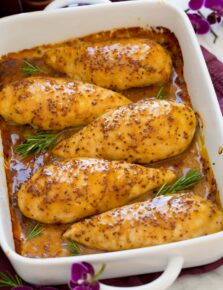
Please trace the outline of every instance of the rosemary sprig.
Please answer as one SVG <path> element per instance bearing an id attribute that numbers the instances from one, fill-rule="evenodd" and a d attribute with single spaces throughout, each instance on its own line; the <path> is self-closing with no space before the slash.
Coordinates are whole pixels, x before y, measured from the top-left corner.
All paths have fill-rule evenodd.
<path id="1" fill-rule="evenodd" d="M 40 224 L 36 223 L 38 224 L 31 224 L 27 231 L 26 235 L 25 239 L 26 237 L 26 241 L 32 240 L 33 239 L 39 236 L 43 233 L 44 229 L 43 228 Z"/>
<path id="2" fill-rule="evenodd" d="M 106 264 L 102 264 L 102 265 L 99 271 L 93 276 L 93 280 L 96 281 L 97 281 L 104 271 L 106 266 L 104 265 Z"/>
<path id="3" fill-rule="evenodd" d="M 73 240 L 69 240 L 67 244 L 67 248 L 72 255 L 79 255 L 80 253 L 80 248 Z"/>
<path id="4" fill-rule="evenodd" d="M 24 76 L 28 76 L 38 73 L 44 73 L 44 72 L 39 66 L 35 65 L 34 65 L 26 60 L 24 60 L 24 64 L 21 68 L 21 70 Z"/>
<path id="5" fill-rule="evenodd" d="M 156 99 L 162 100 L 162 99 L 166 98 L 167 95 L 165 91 L 165 88 L 162 86 L 159 90 L 156 96 Z"/>
<path id="6" fill-rule="evenodd" d="M 191 187 L 198 183 L 203 177 L 203 175 L 199 172 L 193 169 L 190 169 L 185 175 L 179 178 L 171 185 L 169 185 L 165 183 L 159 190 L 156 194 L 156 196 L 168 194 L 173 194 L 182 191 Z"/>
<path id="7" fill-rule="evenodd" d="M 21 278 L 18 276 L 17 275 L 13 276 L 12 275 L 8 273 L 0 272 L 0 287 L 9 287 L 13 288 L 19 286 L 21 286 L 23 284 Z"/>
<path id="8" fill-rule="evenodd" d="M 29 154 L 36 153 L 40 153 L 47 148 L 48 148 L 54 145 L 59 135 L 60 134 L 40 134 L 36 135 L 27 137 L 24 143 L 19 145 L 17 145 L 15 149 L 18 154 L 24 157 L 28 156 Z"/>

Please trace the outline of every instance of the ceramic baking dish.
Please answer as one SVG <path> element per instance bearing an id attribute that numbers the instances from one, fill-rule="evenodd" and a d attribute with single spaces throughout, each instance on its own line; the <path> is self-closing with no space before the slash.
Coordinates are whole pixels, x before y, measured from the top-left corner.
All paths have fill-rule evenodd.
<path id="1" fill-rule="evenodd" d="M 134 1 L 93 5 L 76 8 L 37 12 L 8 17 L 0 20 L 0 55 L 43 44 L 52 43 L 97 32 L 118 28 L 138 26 L 142 27 L 161 26 L 168 28 L 176 35 L 182 50 L 184 61 L 184 73 L 194 110 L 198 112 L 204 121 L 204 131 L 205 142 L 213 168 L 222 200 L 223 202 L 223 181 L 222 176 L 223 156 L 218 153 L 220 148 L 223 144 L 223 126 L 222 117 L 215 93 L 201 51 L 192 27 L 184 12 L 164 1 L 149 0 L 151 1 Z M 37 284 L 62 284 L 68 281 L 70 267 L 73 262 L 85 260 L 93 264 L 97 270 L 102 263 L 106 263 L 106 270 L 101 278 L 108 278 L 153 272 L 164 271 L 163 275 L 155 281 L 138 289 L 166 289 L 177 277 L 182 267 L 189 267 L 207 264 L 223 257 L 223 232 L 189 240 L 169 244 L 119 252 L 105 253 L 74 257 L 36 259 L 23 257 L 15 252 L 13 238 L 4 167 L 4 163 L 1 143 L 0 145 L 0 242 L 2 248 L 18 273 L 24 280 Z"/>

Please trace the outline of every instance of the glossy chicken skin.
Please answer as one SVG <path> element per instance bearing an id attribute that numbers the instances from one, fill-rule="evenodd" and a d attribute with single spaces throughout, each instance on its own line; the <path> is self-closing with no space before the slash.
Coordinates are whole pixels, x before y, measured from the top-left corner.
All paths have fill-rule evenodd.
<path id="1" fill-rule="evenodd" d="M 147 168 L 137 165 L 116 161 L 111 162 L 103 160 L 81 158 L 83 159 L 73 159 L 61 161 L 43 167 L 38 170 L 27 183 L 23 184 L 18 193 L 18 204 L 21 211 L 24 215 L 32 219 L 45 223 L 69 223 L 91 215 L 103 212 L 116 207 L 124 205 L 135 198 L 160 186 L 164 183 L 174 181 L 175 175 L 172 171 Z"/>
<path id="2" fill-rule="evenodd" d="M 35 76 L 16 81 L 7 85 L 0 93 L 0 114 L 6 119 L 22 125 L 29 124 L 34 127 L 45 130 L 56 130 L 74 126 L 86 125 L 107 110 L 126 104 L 130 103 L 129 100 L 120 94 L 94 85 L 71 80 L 63 78 L 56 78 L 45 76 Z"/>
<path id="3" fill-rule="evenodd" d="M 92 248 L 108 251 L 124 250 L 156 245 L 179 241 L 214 233 L 223 229 L 223 215 L 222 211 L 218 209 L 216 205 L 211 202 L 191 193 L 182 193 L 173 195 L 157 197 L 151 200 L 125 206 L 121 208 L 111 210 L 107 212 L 79 222 L 75 224 L 64 234 L 64 238 L 73 240 L 79 243 Z"/>
<path id="4" fill-rule="evenodd" d="M 67 158 L 80 156 L 104 158 L 111 160 L 125 160 L 129 162 L 142 163 L 148 163 L 168 158 L 179 154 L 185 150 L 190 143 L 194 135 L 196 124 L 195 114 L 189 106 L 182 104 L 165 101 L 154 100 L 153 101 L 131 104 L 111 111 L 101 116 L 90 124 L 69 138 L 62 141 L 54 148 L 53 153 L 59 156 Z"/>
<path id="5" fill-rule="evenodd" d="M 101 86 L 107 88 L 113 88 L 122 90 L 133 87 L 141 87 L 159 83 L 164 83 L 168 81 L 171 75 L 172 69 L 172 63 L 171 58 L 164 48 L 153 40 L 132 38 L 126 39 L 110 40 L 97 43 L 82 43 L 73 47 L 66 46 L 50 49 L 46 54 L 46 62 L 57 71 L 65 73 L 70 77 Z"/>

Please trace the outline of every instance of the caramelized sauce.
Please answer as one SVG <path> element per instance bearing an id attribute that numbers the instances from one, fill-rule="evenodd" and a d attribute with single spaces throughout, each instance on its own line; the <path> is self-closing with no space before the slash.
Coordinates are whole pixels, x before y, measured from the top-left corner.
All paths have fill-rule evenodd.
<path id="1" fill-rule="evenodd" d="M 28 126 L 19 126 L 7 123 L 1 119 L 0 125 L 3 142 L 8 191 L 10 201 L 13 229 L 16 251 L 22 255 L 29 257 L 43 257 L 41 258 L 66 256 L 71 255 L 68 249 L 66 242 L 62 240 L 62 234 L 70 225 L 42 225 L 44 229 L 43 233 L 34 239 L 26 241 L 26 234 L 29 227 L 33 222 L 22 215 L 18 208 L 16 195 L 21 185 L 29 179 L 37 170 L 41 166 L 53 160 L 50 151 L 35 155 L 26 158 L 22 158 L 14 151 L 15 145 L 22 143 L 26 136 L 37 133 L 37 131 Z M 98 33 L 78 39 L 70 40 L 66 42 L 58 44 L 41 46 L 31 49 L 9 54 L 0 58 L 0 89 L 6 84 L 12 81 L 20 79 L 24 77 L 21 70 L 24 58 L 37 65 L 47 74 L 53 76 L 62 76 L 54 71 L 45 64 L 43 55 L 45 50 L 51 47 L 63 45 L 75 46 L 76 43 L 91 42 L 96 42 L 108 39 L 127 38 L 133 37 L 154 39 L 168 50 L 173 60 L 173 72 L 171 80 L 165 85 L 166 99 L 178 102 L 182 102 L 190 104 L 190 101 L 185 81 L 183 75 L 183 60 L 178 42 L 173 34 L 165 29 L 159 28 L 147 30 L 139 28 L 130 28 Z M 175 170 L 176 174 L 180 176 L 190 168 L 195 168 L 204 174 L 205 178 L 197 185 L 193 188 L 193 192 L 199 195 L 209 199 L 219 204 L 218 192 L 205 147 L 200 129 L 199 124 L 192 144 L 184 153 L 171 159 L 150 164 L 151 167 L 167 168 Z M 155 97 L 161 86 L 150 86 L 152 87 L 134 88 L 121 92 L 134 102 L 144 99 L 151 99 Z M 81 246 L 81 254 L 95 253 L 99 251 Z M 67 129 L 64 135 L 68 135 L 78 129 Z M 145 195 L 141 199 L 146 199 L 149 197 Z"/>

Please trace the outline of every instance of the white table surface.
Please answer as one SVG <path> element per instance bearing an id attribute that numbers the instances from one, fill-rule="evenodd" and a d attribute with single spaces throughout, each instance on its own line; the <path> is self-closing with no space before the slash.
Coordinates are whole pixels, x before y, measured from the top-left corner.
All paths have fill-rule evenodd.
<path id="1" fill-rule="evenodd" d="M 221 267 L 209 273 L 198 275 L 193 275 L 195 276 L 190 275 L 181 277 L 167 290 L 223 290 L 223 266 L 221 266 Z"/>
<path id="2" fill-rule="evenodd" d="M 197 275 L 189 275 L 178 278 L 178 280 L 167 290 L 223 290 L 223 266 L 213 271 L 205 274 Z M 207 49 L 218 57 L 218 59 L 223 61 L 223 24 L 220 25 L 214 25 L 213 27 L 214 31 L 220 36 L 215 44 L 213 44 L 213 36 L 209 33 L 206 35 L 198 36 L 200 44 L 207 48 Z M 183 9 L 186 9 L 188 1 L 186 0 L 165 0 L 170 1 Z M 204 13 L 207 13 L 207 10 L 203 10 Z"/>

